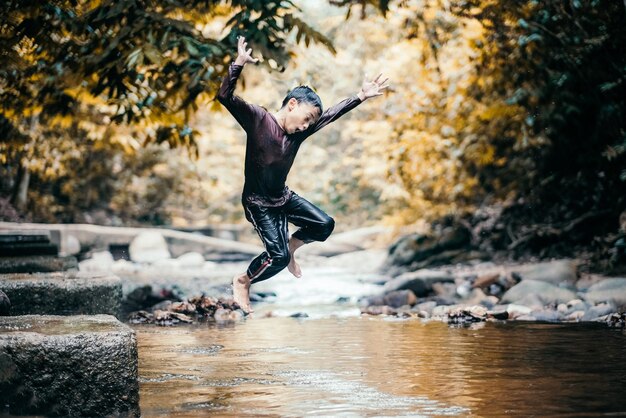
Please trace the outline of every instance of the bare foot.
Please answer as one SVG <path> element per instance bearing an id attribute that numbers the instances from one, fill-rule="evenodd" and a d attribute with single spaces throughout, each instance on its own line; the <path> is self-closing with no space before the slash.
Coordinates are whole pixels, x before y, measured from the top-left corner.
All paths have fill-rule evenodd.
<path id="1" fill-rule="evenodd" d="M 296 250 L 304 244 L 304 242 L 292 236 L 289 240 L 289 245 L 290 261 L 287 268 L 294 276 L 300 278 L 302 274 L 300 267 L 296 261 L 294 255 Z"/>
<path id="2" fill-rule="evenodd" d="M 293 253 L 289 253 L 291 254 L 290 261 L 287 268 L 294 276 L 299 278 L 303 275 L 302 274 L 300 267 L 295 260 Z"/>
<path id="3" fill-rule="evenodd" d="M 246 272 L 241 275 L 233 277 L 232 285 L 233 289 L 233 297 L 235 302 L 247 313 L 254 312 L 250 304 L 249 296 L 250 280 Z"/>

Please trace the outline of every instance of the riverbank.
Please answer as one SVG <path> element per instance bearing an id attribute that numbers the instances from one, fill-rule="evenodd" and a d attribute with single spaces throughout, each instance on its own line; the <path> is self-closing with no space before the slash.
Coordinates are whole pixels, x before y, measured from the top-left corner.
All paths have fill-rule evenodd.
<path id="1" fill-rule="evenodd" d="M 299 258 L 304 274 L 299 280 L 285 270 L 270 280 L 256 284 L 250 289 L 255 311 L 251 318 L 266 316 L 292 316 L 318 318 L 333 316 L 382 315 L 410 319 L 434 320 L 454 324 L 490 321 L 602 322 L 610 326 L 625 327 L 626 279 L 581 273 L 578 260 L 567 259 L 519 264 L 500 264 L 481 262 L 449 265 L 403 273 L 395 277 L 387 276 L 384 267 L 388 252 L 383 249 L 370 249 L 326 257 L 304 254 Z M 217 320 L 237 320 L 247 317 L 232 302 L 230 284 L 231 277 L 246 268 L 246 263 L 230 263 L 213 265 L 210 276 L 203 264 L 197 264 L 197 272 L 179 267 L 168 269 L 164 263 L 128 269 L 131 263 L 121 263 L 127 270 L 117 269 L 117 274 L 123 274 L 126 289 L 136 288 L 128 296 L 138 298 L 142 312 L 133 317 L 138 322 L 159 322 L 163 324 L 190 322 L 217 315 Z M 179 296 L 168 301 L 167 294 Z"/>

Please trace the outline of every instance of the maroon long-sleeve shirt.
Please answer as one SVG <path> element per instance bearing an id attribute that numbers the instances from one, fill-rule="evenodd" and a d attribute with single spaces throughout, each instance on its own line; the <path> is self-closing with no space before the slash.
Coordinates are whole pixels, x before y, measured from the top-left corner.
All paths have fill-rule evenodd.
<path id="1" fill-rule="evenodd" d="M 242 198 L 248 201 L 267 206 L 278 206 L 287 202 L 291 196 L 291 192 L 286 183 L 287 176 L 300 146 L 306 138 L 357 106 L 361 101 L 356 94 L 344 99 L 335 105 L 325 110 L 314 124 L 308 127 L 305 131 L 287 135 L 272 113 L 260 106 L 249 103 L 234 94 L 237 80 L 244 66 L 230 62 L 227 76 L 224 78 L 216 98 L 225 106 L 247 133 L 247 139 L 244 174 L 245 180 Z"/>

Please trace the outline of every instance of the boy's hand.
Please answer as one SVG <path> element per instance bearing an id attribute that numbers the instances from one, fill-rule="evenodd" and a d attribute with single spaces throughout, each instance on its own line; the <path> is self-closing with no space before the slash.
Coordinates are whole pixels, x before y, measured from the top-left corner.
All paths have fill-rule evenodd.
<path id="1" fill-rule="evenodd" d="M 244 36 L 238 36 L 238 55 L 234 63 L 238 65 L 243 65 L 247 63 L 254 63 L 258 62 L 258 58 L 252 58 L 251 54 L 252 52 L 252 48 L 246 50 L 247 43 Z"/>
<path id="2" fill-rule="evenodd" d="M 385 82 L 390 79 L 386 77 L 383 81 L 379 81 L 383 73 L 380 73 L 375 79 L 371 81 L 367 81 L 367 76 L 363 83 L 360 91 L 357 95 L 361 101 L 363 101 L 369 98 L 379 96 L 383 94 L 382 90 L 389 86 Z"/>

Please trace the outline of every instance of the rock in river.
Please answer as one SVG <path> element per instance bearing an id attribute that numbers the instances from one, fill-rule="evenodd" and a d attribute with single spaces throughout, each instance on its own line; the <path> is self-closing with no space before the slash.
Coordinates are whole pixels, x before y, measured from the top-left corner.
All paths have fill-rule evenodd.
<path id="1" fill-rule="evenodd" d="M 522 280 L 520 283 L 514 286 L 505 293 L 502 298 L 501 303 L 519 303 L 523 299 L 529 297 L 529 295 L 536 295 L 543 304 L 547 304 L 554 303 L 554 304 L 565 303 L 576 298 L 575 292 L 565 288 L 561 288 L 547 282 L 536 280 Z"/>
<path id="2" fill-rule="evenodd" d="M 407 289 L 412 291 L 416 296 L 421 297 L 425 296 L 432 292 L 434 283 L 454 283 L 454 277 L 445 271 L 441 271 L 428 269 L 422 269 L 412 272 L 405 273 L 385 283 L 383 291 L 386 293 L 388 292 Z"/>
<path id="3" fill-rule="evenodd" d="M 614 303 L 618 308 L 622 307 L 626 307 L 626 278 L 607 278 L 591 286 L 584 295 L 585 300 L 595 304 L 601 302 L 610 301 Z"/>
<path id="4" fill-rule="evenodd" d="M 139 398 L 137 346 L 134 330 L 109 315 L 75 316 L 56 316 L 24 315 L 11 317 L 0 317 L 0 403 L 12 415 L 81 416 L 112 416 L 139 417 Z"/>

